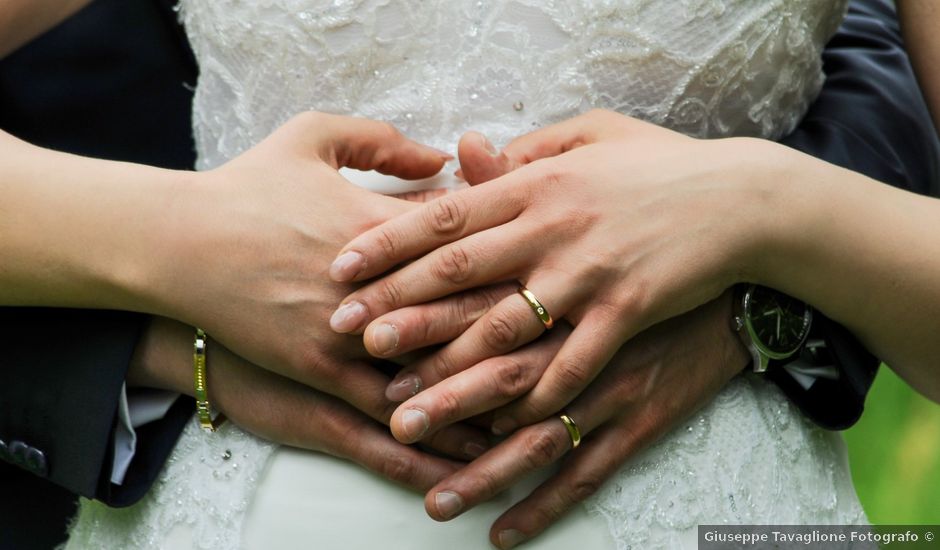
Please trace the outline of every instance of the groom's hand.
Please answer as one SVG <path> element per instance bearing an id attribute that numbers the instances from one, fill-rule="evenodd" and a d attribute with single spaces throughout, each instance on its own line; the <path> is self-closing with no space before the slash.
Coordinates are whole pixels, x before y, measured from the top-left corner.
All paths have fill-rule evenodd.
<path id="1" fill-rule="evenodd" d="M 559 471 L 493 522 L 489 538 L 497 547 L 507 549 L 536 536 L 603 486 L 626 462 L 674 428 L 708 402 L 748 362 L 748 354 L 729 326 L 731 303 L 730 292 L 707 305 L 652 327 L 626 343 L 589 387 L 563 410 L 577 423 L 583 438 L 580 446 L 573 450 L 569 434 L 557 415 L 518 430 L 488 452 L 436 485 L 426 495 L 425 504 L 428 514 L 436 520 L 449 520 L 505 490 L 536 470 L 563 459 Z M 447 403 L 456 402 L 467 405 L 489 393 L 486 377 L 469 378 L 462 373 L 417 395 L 412 401 L 427 410 L 432 417 L 450 409 Z M 557 335 L 551 334 L 547 340 L 540 340 L 505 357 L 492 359 L 487 362 L 512 362 L 537 372 L 545 369 L 551 357 L 530 348 L 545 345 L 558 349 Z"/>
<path id="2" fill-rule="evenodd" d="M 209 341 L 209 401 L 231 421 L 257 436 L 285 445 L 322 452 L 352 461 L 377 474 L 414 490 L 425 491 L 458 468 L 462 463 L 441 458 L 395 441 L 385 427 L 342 401 L 249 363 L 221 346 Z M 193 395 L 191 360 L 192 327 L 164 318 L 154 318 L 137 348 L 127 379 L 129 386 L 160 388 Z M 442 432 L 435 442 L 437 447 L 453 456 L 462 457 L 467 438 L 459 429 L 448 433 Z"/>

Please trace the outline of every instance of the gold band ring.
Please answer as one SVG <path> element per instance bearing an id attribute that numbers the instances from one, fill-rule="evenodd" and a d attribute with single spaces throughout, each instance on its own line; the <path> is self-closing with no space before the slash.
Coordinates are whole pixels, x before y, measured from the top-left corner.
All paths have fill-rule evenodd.
<path id="1" fill-rule="evenodd" d="M 525 286 L 521 286 L 518 291 L 524 298 L 547 330 L 552 328 L 554 324 L 553 319 L 546 309 L 531 291 L 528 290 Z"/>
<path id="2" fill-rule="evenodd" d="M 572 444 L 572 449 L 576 449 L 579 445 L 581 441 L 581 435 L 580 430 L 574 420 L 566 414 L 561 414 L 560 419 L 564 425 L 570 437 Z"/>

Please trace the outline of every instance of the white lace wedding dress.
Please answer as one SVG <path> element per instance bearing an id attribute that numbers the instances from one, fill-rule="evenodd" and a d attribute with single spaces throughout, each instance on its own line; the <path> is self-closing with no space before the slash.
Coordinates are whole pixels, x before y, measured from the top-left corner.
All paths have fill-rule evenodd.
<path id="1" fill-rule="evenodd" d="M 697 136 L 755 135 L 774 139 L 792 130 L 822 85 L 820 50 L 843 17 L 845 1 L 823 0 L 182 0 L 181 12 L 201 68 L 194 113 L 200 169 L 213 168 L 252 146 L 298 111 L 312 109 L 390 121 L 414 139 L 451 151 L 464 130 L 480 130 L 499 145 L 518 135 L 596 107 L 613 109 Z M 238 548 L 393 549 L 486 548 L 489 523 L 510 504 L 525 495 L 536 479 L 449 523 L 438 524 L 425 517 L 421 498 L 332 457 L 275 447 L 230 426 L 208 437 L 192 425 L 184 434 L 158 482 L 142 503 L 118 511 L 84 500 L 68 548 Z M 694 548 L 697 523 L 858 523 L 866 521 L 851 484 L 840 437 L 813 427 L 774 386 L 749 374 L 738 378 L 692 420 L 628 463 L 596 495 L 527 548 Z M 383 182 L 386 191 L 404 191 L 401 182 Z"/>

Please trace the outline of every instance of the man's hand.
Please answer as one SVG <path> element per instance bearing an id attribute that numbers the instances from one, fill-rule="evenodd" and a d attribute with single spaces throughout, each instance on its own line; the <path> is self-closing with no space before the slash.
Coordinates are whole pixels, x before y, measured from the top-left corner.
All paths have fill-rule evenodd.
<path id="1" fill-rule="evenodd" d="M 721 298 L 683 315 L 650 328 L 626 344 L 582 394 L 566 407 L 565 412 L 578 423 L 583 439 L 580 447 L 571 451 L 571 440 L 563 424 L 556 416 L 522 428 L 465 467 L 450 475 L 427 492 L 425 503 L 428 514 L 436 520 L 448 520 L 489 499 L 540 468 L 565 458 L 560 470 L 527 497 L 498 518 L 491 528 L 490 539 L 498 548 L 510 548 L 541 533 L 574 506 L 590 496 L 628 460 L 668 432 L 707 403 L 749 361 L 749 355 L 729 325 L 731 313 L 731 292 L 726 292 Z M 527 378 L 530 370 L 537 377 L 544 370 L 570 330 L 560 325 L 552 334 L 506 356 L 488 360 L 489 373 L 479 368 L 460 373 L 418 394 L 403 405 L 402 409 L 419 409 L 427 413 L 432 430 L 477 412 L 481 403 L 489 407 L 519 394 L 522 388 L 513 378 L 498 375 L 509 370 Z M 396 433 L 403 433 L 400 415 L 396 414 Z"/>
<path id="2" fill-rule="evenodd" d="M 394 440 L 383 425 L 335 398 L 251 364 L 211 340 L 208 348 L 209 370 L 208 385 L 210 402 L 231 421 L 257 436 L 283 444 L 325 453 L 352 461 L 384 477 L 414 490 L 425 491 L 460 467 L 462 463 L 438 457 Z M 127 379 L 128 385 L 164 389 L 192 395 L 192 327 L 164 318 L 154 318 L 137 348 Z M 466 444 L 481 437 L 470 428 L 456 425 L 453 430 L 443 432 L 431 440 L 434 447 L 450 456 L 465 459 L 483 452 L 466 453 Z"/>
<path id="3" fill-rule="evenodd" d="M 437 506 L 440 492 L 456 494 L 466 509 L 489 498 L 536 469 L 568 455 L 560 470 L 496 521 L 491 530 L 491 539 L 499 548 L 509 548 L 540 533 L 575 505 L 591 495 L 630 458 L 670 431 L 713 398 L 726 383 L 747 364 L 749 356 L 728 323 L 731 313 L 731 299 L 729 291 L 719 299 L 681 316 L 652 327 L 627 343 L 588 388 L 564 410 L 576 421 L 584 438 L 578 449 L 571 451 L 570 438 L 562 422 L 554 417 L 519 430 L 505 441 L 437 485 L 427 493 L 426 508 L 431 516 L 439 520 L 454 517 Z"/>

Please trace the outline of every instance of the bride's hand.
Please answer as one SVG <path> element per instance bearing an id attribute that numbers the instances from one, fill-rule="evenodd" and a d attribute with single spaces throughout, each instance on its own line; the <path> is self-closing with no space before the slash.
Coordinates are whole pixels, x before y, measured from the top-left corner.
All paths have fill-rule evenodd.
<path id="1" fill-rule="evenodd" d="M 137 273 L 143 280 L 134 280 L 145 300 L 134 308 L 203 328 L 216 341 L 252 363 L 344 401 L 380 422 L 387 423 L 395 406 L 383 395 L 390 378 L 372 366 L 360 339 L 331 331 L 328 325 L 343 326 L 345 313 L 330 315 L 342 297 L 356 287 L 332 284 L 326 275 L 330 262 L 343 243 L 365 230 L 417 206 L 413 203 L 372 193 L 347 182 L 336 170 L 342 166 L 375 170 L 405 178 L 424 178 L 441 170 L 447 155 L 407 139 L 385 123 L 310 112 L 295 117 L 258 145 L 217 169 L 195 174 L 171 196 L 152 201 L 160 206 L 164 230 L 151 238 L 152 248 L 141 247 L 147 267 Z M 430 445 L 462 460 L 478 455 L 488 442 L 484 435 L 461 425 L 460 437 L 431 439 Z M 442 338 L 454 338 L 476 319 L 452 317 L 434 327 Z M 450 311 L 467 300 L 453 297 L 428 308 L 431 315 Z"/>
<path id="2" fill-rule="evenodd" d="M 727 155 L 726 141 L 700 141 L 614 113 L 595 111 L 517 139 L 505 149 L 508 157 L 523 167 L 493 182 L 448 195 L 362 234 L 345 246 L 330 273 L 337 281 L 363 281 L 415 257 L 419 259 L 349 295 L 342 303 L 360 312 L 349 328 L 366 329 L 366 337 L 382 330 L 383 314 L 483 284 L 514 279 L 523 281 L 556 319 L 566 319 L 576 328 L 532 389 L 499 417 L 496 426 L 504 432 L 551 416 L 580 394 L 626 340 L 652 325 L 685 312 L 711 300 L 742 277 L 741 273 L 753 259 L 753 244 L 760 242 L 755 214 L 766 199 L 766 185 L 760 185 L 746 157 Z M 487 358 L 503 354 L 536 338 L 545 328 L 521 296 L 513 292 L 440 353 L 395 381 L 426 388 Z M 747 144 L 735 150 L 760 154 L 762 149 Z M 410 434 L 398 432 L 399 440 L 410 441 Z"/>

